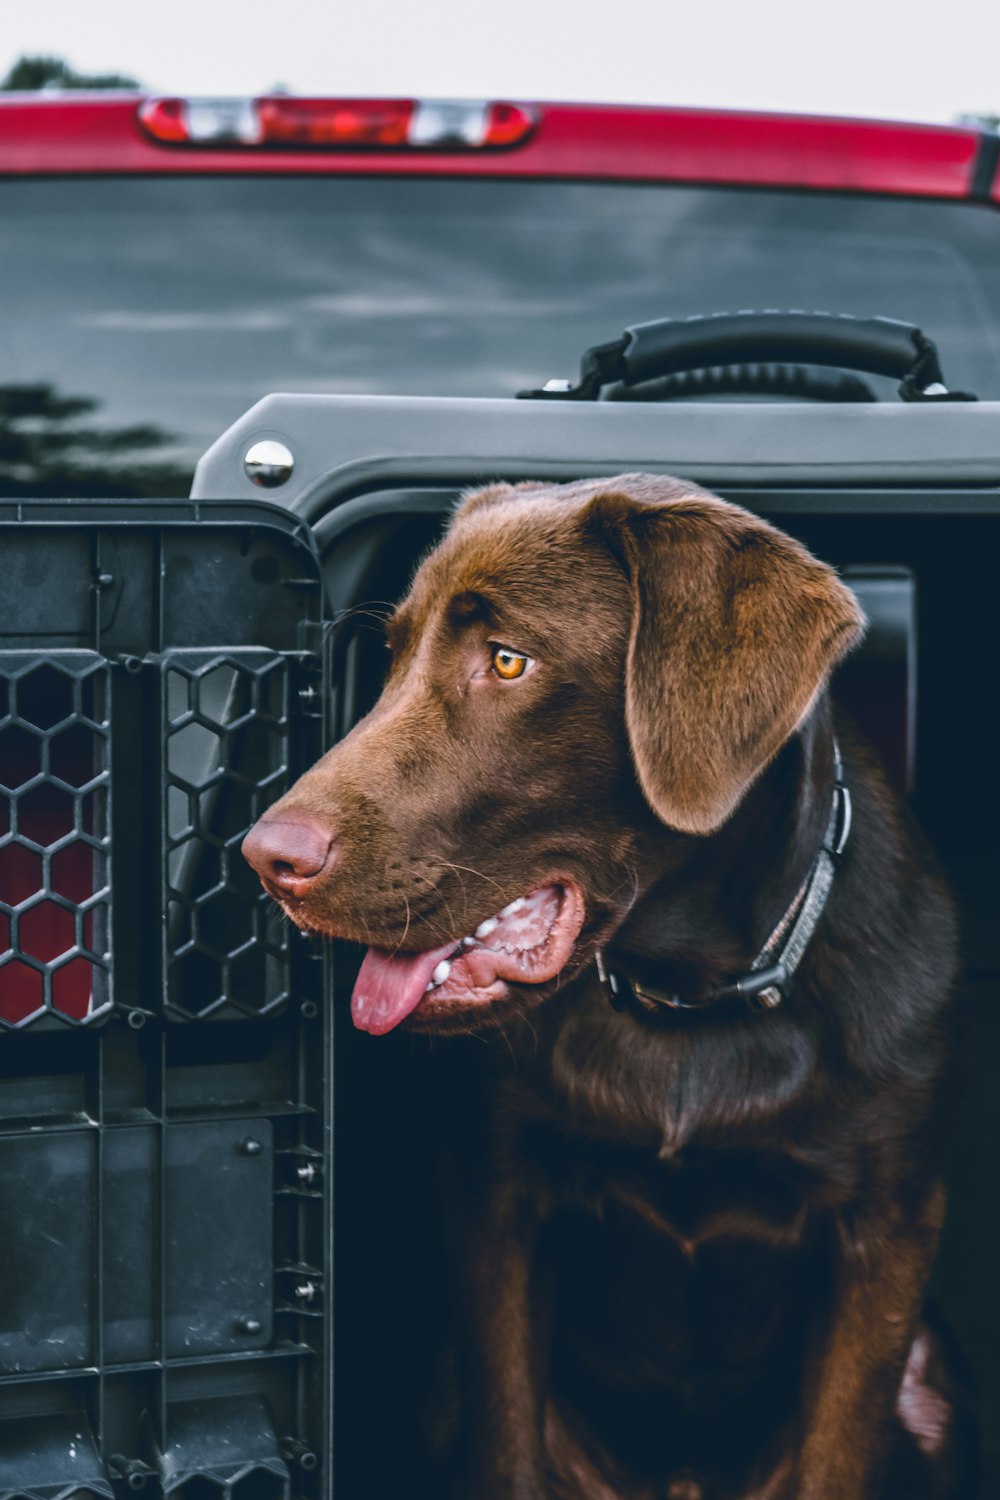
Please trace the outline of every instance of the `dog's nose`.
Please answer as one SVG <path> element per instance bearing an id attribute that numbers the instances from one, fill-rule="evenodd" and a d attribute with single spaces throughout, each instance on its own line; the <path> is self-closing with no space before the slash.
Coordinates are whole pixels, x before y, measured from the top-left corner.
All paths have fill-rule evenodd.
<path id="1" fill-rule="evenodd" d="M 332 861 L 334 840 L 329 831 L 309 819 L 262 819 L 255 824 L 243 841 L 241 852 L 273 895 L 297 898 L 306 895 L 313 884 L 329 867 Z"/>

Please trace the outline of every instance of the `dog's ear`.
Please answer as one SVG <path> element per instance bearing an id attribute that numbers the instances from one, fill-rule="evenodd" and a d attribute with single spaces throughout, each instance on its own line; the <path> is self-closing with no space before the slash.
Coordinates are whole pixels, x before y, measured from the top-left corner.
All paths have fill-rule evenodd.
<path id="1" fill-rule="evenodd" d="M 626 491 L 600 494 L 585 507 L 588 529 L 596 529 L 626 570 L 632 593 L 632 614 L 625 679 L 625 717 L 638 778 L 650 805 L 664 823 L 685 833 L 708 834 L 719 828 L 807 713 L 835 664 L 860 637 L 865 620 L 853 595 L 830 568 L 812 557 L 801 545 L 746 511 L 675 482 L 645 479 Z"/>

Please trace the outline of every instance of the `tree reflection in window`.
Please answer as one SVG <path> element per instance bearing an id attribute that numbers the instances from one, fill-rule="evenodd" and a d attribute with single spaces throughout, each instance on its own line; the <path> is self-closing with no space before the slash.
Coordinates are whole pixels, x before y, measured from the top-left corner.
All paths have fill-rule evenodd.
<path id="1" fill-rule="evenodd" d="M 168 450 L 176 443 L 172 434 L 154 425 L 103 426 L 90 420 L 101 404 L 89 397 L 63 395 L 51 383 L 0 385 L 0 495 L 8 497 L 178 497 L 188 495 L 192 477 L 191 469 L 171 457 Z"/>

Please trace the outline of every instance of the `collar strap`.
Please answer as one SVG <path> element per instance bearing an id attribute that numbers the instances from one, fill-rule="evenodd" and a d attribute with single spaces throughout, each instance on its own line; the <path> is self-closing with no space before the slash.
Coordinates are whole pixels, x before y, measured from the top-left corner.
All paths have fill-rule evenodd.
<path id="1" fill-rule="evenodd" d="M 594 956 L 600 982 L 613 1008 L 620 1010 L 631 1004 L 645 1013 L 686 1012 L 708 1012 L 717 1017 L 722 1011 L 757 1012 L 772 1010 L 780 1005 L 824 911 L 835 874 L 835 862 L 847 845 L 852 823 L 852 799 L 843 778 L 843 765 L 839 745 L 834 737 L 834 783 L 831 810 L 819 852 L 808 876 L 748 971 L 693 997 L 657 990 L 609 967 L 601 949 Z"/>

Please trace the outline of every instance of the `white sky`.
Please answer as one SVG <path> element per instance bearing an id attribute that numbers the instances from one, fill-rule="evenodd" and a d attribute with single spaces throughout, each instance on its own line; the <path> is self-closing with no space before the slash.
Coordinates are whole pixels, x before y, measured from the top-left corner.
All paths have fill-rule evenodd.
<path id="1" fill-rule="evenodd" d="M 157 92 L 214 94 L 263 92 L 279 83 L 296 92 L 608 100 L 877 115 L 945 121 L 967 112 L 1000 113 L 1000 0 L 642 0 L 279 0 L 168 0 L 140 5 L 134 0 L 40 0 L 32 6 L 0 0 L 0 73 L 22 53 L 56 53 L 81 71 L 127 71 Z"/>

